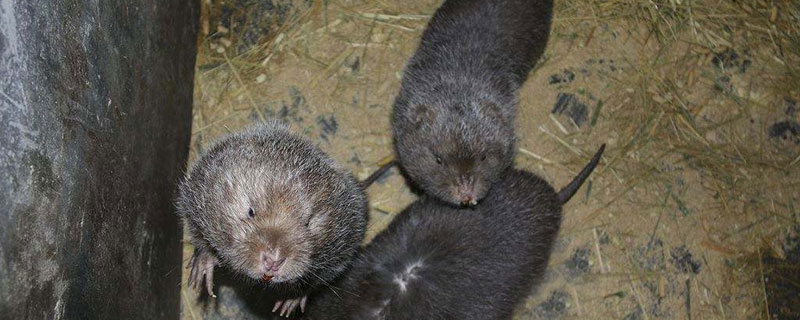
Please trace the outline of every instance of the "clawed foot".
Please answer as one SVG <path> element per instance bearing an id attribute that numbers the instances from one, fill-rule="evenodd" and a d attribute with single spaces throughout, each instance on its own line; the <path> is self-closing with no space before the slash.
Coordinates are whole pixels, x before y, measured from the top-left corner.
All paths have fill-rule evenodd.
<path id="1" fill-rule="evenodd" d="M 280 312 L 279 316 L 282 317 L 284 316 L 288 318 L 295 309 L 299 306 L 302 313 L 304 313 L 307 299 L 307 296 L 303 296 L 303 297 L 295 299 L 279 300 L 276 302 L 271 312 L 275 312 L 280 308 Z"/>
<path id="2" fill-rule="evenodd" d="M 213 271 L 215 266 L 219 263 L 218 259 L 206 250 L 196 248 L 190 261 L 186 268 L 191 268 L 188 280 L 188 286 L 193 290 L 202 290 L 203 282 L 205 278 L 206 289 L 210 297 L 216 298 L 216 296 L 213 292 Z"/>

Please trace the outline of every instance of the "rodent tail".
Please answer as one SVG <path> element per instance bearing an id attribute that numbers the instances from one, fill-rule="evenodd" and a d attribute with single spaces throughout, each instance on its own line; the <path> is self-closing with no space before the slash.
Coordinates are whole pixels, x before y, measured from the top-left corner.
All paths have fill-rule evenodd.
<path id="1" fill-rule="evenodd" d="M 397 164 L 399 162 L 395 159 L 394 159 L 390 161 L 381 166 L 378 170 L 373 173 L 367 178 L 361 182 L 362 188 L 366 189 L 373 183 L 388 170 L 393 166 Z"/>
<path id="2" fill-rule="evenodd" d="M 597 165 L 603 153 L 605 148 L 605 144 L 603 144 L 595 154 L 590 161 L 569 184 L 563 188 L 558 192 L 558 198 L 561 204 L 563 204 L 570 200 L 571 198 L 577 191 L 593 171 Z"/>

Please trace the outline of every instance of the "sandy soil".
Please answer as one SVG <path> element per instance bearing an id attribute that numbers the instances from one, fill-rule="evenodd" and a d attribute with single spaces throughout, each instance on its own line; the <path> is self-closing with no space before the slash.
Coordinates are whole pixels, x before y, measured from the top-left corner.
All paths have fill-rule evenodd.
<path id="1" fill-rule="evenodd" d="M 798 279 L 773 282 L 784 274 L 779 270 L 770 279 L 770 264 L 791 266 L 781 270 L 799 270 L 798 215 L 800 134 L 796 102 L 799 94 L 789 85 L 780 87 L 778 75 L 797 53 L 787 55 L 782 65 L 769 45 L 755 46 L 743 42 L 707 48 L 713 36 L 697 34 L 699 28 L 668 26 L 674 40 L 653 31 L 652 22 L 623 18 L 608 19 L 609 3 L 576 2 L 557 6 L 552 37 L 545 55 L 521 91 L 517 128 L 520 150 L 515 166 L 540 174 L 558 188 L 568 182 L 601 143 L 608 143 L 606 155 L 591 180 L 565 208 L 565 218 L 546 279 L 518 311 L 517 319 L 583 318 L 612 319 L 734 319 L 761 318 L 798 315 L 790 297 L 800 288 Z M 439 4 L 439 0 L 369 1 L 332 0 L 322 3 L 243 1 L 207 3 L 196 80 L 192 159 L 215 138 L 267 118 L 282 118 L 363 179 L 392 153 L 388 116 L 405 61 L 411 56 L 428 18 Z M 266 315 L 257 294 L 245 293 L 224 281 L 216 289 L 220 298 L 214 302 L 183 289 L 183 319 L 254 318 Z M 371 206 L 368 241 L 415 197 L 395 170 L 368 190 Z M 731 39 L 750 39 L 756 36 L 739 35 L 734 23 Z M 188 259 L 192 249 L 187 243 L 184 255 Z M 647 1 L 628 1 L 647 8 Z"/>

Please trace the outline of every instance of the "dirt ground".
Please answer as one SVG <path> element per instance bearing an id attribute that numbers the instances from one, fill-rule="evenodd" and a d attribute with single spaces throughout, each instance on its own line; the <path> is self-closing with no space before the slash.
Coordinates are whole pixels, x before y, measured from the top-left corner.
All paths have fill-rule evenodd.
<path id="1" fill-rule="evenodd" d="M 553 29 L 547 51 L 521 91 L 516 128 L 520 147 L 515 166 L 540 174 L 558 188 L 566 184 L 603 142 L 608 145 L 604 158 L 586 186 L 565 207 L 565 218 L 545 280 L 519 309 L 515 319 L 800 319 L 800 114 L 798 110 L 800 67 L 800 5 L 787 1 L 618 1 L 557 1 Z M 428 18 L 441 0 L 371 1 L 340 0 L 318 1 L 242 0 L 204 1 L 203 26 L 196 76 L 191 160 L 214 139 L 265 119 L 282 118 L 363 179 L 392 153 L 389 114 L 405 62 L 412 55 Z M 267 315 L 263 292 L 241 290 L 223 278 L 215 289 L 219 299 L 213 300 L 182 287 L 184 319 L 260 318 Z M 368 190 L 371 208 L 367 242 L 414 198 L 395 169 Z M 183 255 L 188 261 L 192 248 L 187 242 Z"/>

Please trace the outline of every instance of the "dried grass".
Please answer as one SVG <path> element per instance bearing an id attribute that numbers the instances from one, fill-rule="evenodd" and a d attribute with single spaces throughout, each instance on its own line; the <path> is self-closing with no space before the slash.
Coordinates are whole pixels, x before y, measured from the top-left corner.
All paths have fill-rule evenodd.
<path id="1" fill-rule="evenodd" d="M 590 126 L 584 128 L 556 116 L 540 117 L 520 135 L 539 142 L 522 146 L 519 161 L 523 167 L 538 166 L 547 177 L 563 178 L 575 173 L 603 140 L 610 146 L 577 214 L 568 213 L 561 238 L 591 242 L 596 270 L 576 283 L 555 284 L 569 287 L 579 316 L 622 318 L 638 307 L 642 318 L 657 318 L 653 301 L 663 299 L 669 314 L 683 318 L 768 318 L 769 298 L 765 277 L 779 264 L 763 265 L 764 256 L 781 257 L 785 238 L 800 229 L 797 198 L 800 193 L 800 146 L 769 137 L 768 126 L 778 120 L 793 117 L 784 113 L 784 99 L 800 101 L 800 5 L 789 1 L 598 0 L 594 1 L 558 1 L 550 49 L 532 77 L 546 78 L 549 65 L 568 65 L 571 58 L 602 51 L 616 58 L 622 72 L 608 74 L 599 92 L 600 102 L 591 107 Z M 365 160 L 356 171 L 377 167 L 390 152 L 387 119 L 371 120 L 369 116 L 386 118 L 404 61 L 416 45 L 416 39 L 438 1 L 410 1 L 407 8 L 393 2 L 355 3 L 351 1 L 311 2 L 310 8 L 297 2 L 292 12 L 256 45 L 240 51 L 238 36 L 216 26 L 213 10 L 205 10 L 196 81 L 193 156 L 217 135 L 278 113 L 277 108 L 287 97 L 279 80 L 290 79 L 313 101 L 295 125 L 318 140 L 313 116 L 330 113 L 363 118 L 360 126 L 333 138 L 328 150 L 341 160 L 354 153 Z M 645 258 L 665 254 L 669 246 L 687 245 L 707 269 L 696 275 L 644 265 L 634 247 L 645 243 Z M 393 188 L 371 193 L 374 208 L 371 235 L 381 229 L 412 196 L 395 201 L 403 182 L 395 176 Z M 535 317 L 533 301 L 518 318 Z M 600 234 L 608 237 L 611 244 L 600 246 Z M 566 258 L 557 256 L 551 264 L 556 268 Z M 665 242 L 664 249 L 653 245 L 657 240 Z M 357 60 L 359 72 L 349 71 Z M 645 285 L 656 283 L 652 294 Z M 606 48 L 610 42 L 620 47 Z"/>

